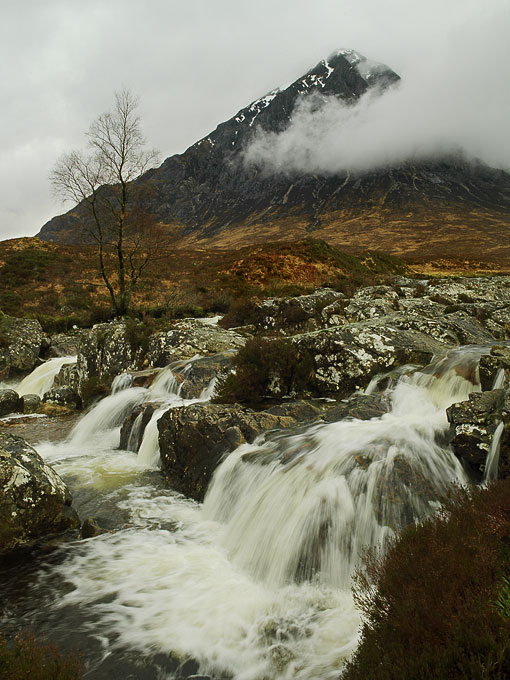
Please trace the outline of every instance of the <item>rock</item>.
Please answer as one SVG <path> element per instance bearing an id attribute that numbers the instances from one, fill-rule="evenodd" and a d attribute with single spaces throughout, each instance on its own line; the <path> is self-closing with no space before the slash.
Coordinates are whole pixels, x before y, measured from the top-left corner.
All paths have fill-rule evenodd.
<path id="1" fill-rule="evenodd" d="M 60 405 L 72 409 L 81 409 L 83 405 L 81 397 L 75 390 L 70 387 L 57 387 L 51 389 L 44 394 L 42 399 L 43 403 Z"/>
<path id="2" fill-rule="evenodd" d="M 160 404 L 154 404 L 155 403 L 144 403 L 134 408 L 126 418 L 121 428 L 119 448 L 123 450 L 138 451 L 147 425 L 155 411 L 159 408 Z"/>
<path id="3" fill-rule="evenodd" d="M 454 404 L 447 409 L 447 417 L 450 424 L 450 442 L 455 454 L 472 473 L 478 482 L 482 479 L 488 455 L 496 428 L 501 421 L 505 421 L 505 431 L 501 439 L 501 452 L 508 447 L 507 443 L 510 439 L 510 395 L 502 389 L 488 391 L 472 393 L 467 401 Z"/>
<path id="4" fill-rule="evenodd" d="M 212 380 L 229 372 L 232 368 L 232 360 L 236 353 L 234 350 L 228 350 L 208 357 L 204 357 L 192 362 L 186 370 L 181 384 L 180 395 L 185 399 L 199 398 L 202 392 L 209 387 Z"/>
<path id="5" fill-rule="evenodd" d="M 126 327 L 126 322 L 122 321 L 97 324 L 87 331 L 82 332 L 79 342 L 77 360 L 77 372 L 80 389 L 85 382 L 92 378 L 97 378 L 104 382 L 110 382 L 116 376 L 122 372 L 141 368 L 144 352 L 142 348 L 131 343 Z"/>
<path id="6" fill-rule="evenodd" d="M 489 390 L 493 389 L 496 378 L 500 375 L 504 383 L 508 381 L 510 377 L 510 347 L 496 345 L 491 348 L 490 354 L 484 355 L 480 358 L 479 366 L 480 380 L 482 390 Z M 503 374 L 499 373 L 503 370 Z"/>
<path id="7" fill-rule="evenodd" d="M 17 392 L 11 389 L 0 390 L 0 417 L 8 415 L 15 412 L 19 412 L 23 410 L 23 404 L 21 399 Z"/>
<path id="8" fill-rule="evenodd" d="M 342 322 L 345 296 L 344 294 L 327 288 L 319 288 L 311 294 L 296 297 L 276 298 L 269 298 L 254 306 L 253 313 L 254 317 L 252 325 L 257 332 L 291 334 L 301 331 L 309 331 L 326 326 L 337 325 Z"/>
<path id="9" fill-rule="evenodd" d="M 390 405 L 383 394 L 368 395 L 364 394 L 354 394 L 350 398 L 336 404 L 328 409 L 324 419 L 327 422 L 335 422 L 344 420 L 348 418 L 363 420 L 369 420 L 373 418 L 378 418 L 390 410 Z"/>
<path id="10" fill-rule="evenodd" d="M 76 330 L 68 333 L 62 333 L 51 336 L 49 347 L 45 353 L 46 358 L 54 358 L 77 355 L 81 336 L 87 331 Z"/>
<path id="11" fill-rule="evenodd" d="M 71 506 L 71 495 L 65 484 L 53 469 L 45 463 L 36 451 L 21 438 L 7 433 L 0 432 L 0 552 L 8 551 L 12 549 L 29 545 L 33 542 L 80 526 L 80 521 Z"/>
<path id="12" fill-rule="evenodd" d="M 193 319 L 188 319 L 174 324 L 171 330 L 153 334 L 149 339 L 147 355 L 147 359 L 152 366 L 165 366 L 174 361 L 191 358 L 197 355 L 209 356 L 210 355 L 238 349 L 244 345 L 246 341 L 244 337 L 234 331 L 225 329 Z"/>
<path id="13" fill-rule="evenodd" d="M 345 317 L 348 321 L 355 322 L 388 315 L 400 309 L 398 294 L 393 287 L 380 285 L 382 286 L 371 286 L 362 288 L 356 291 L 349 302 L 345 307 L 344 311 Z"/>
<path id="14" fill-rule="evenodd" d="M 40 323 L 36 320 L 11 317 L 0 313 L 0 380 L 24 371 L 31 371 L 36 365 L 43 341 L 43 333 Z"/>
<path id="15" fill-rule="evenodd" d="M 22 396 L 23 409 L 23 413 L 26 414 L 36 413 L 40 407 L 41 399 L 38 395 L 34 394 L 27 394 Z"/>
<path id="16" fill-rule="evenodd" d="M 376 373 L 384 372 L 403 364 L 412 363 L 423 365 L 428 364 L 434 355 L 443 353 L 449 347 L 458 343 L 457 333 L 460 325 L 455 322 L 450 323 L 442 319 L 433 320 L 401 314 L 371 319 L 370 320 L 294 336 L 290 339 L 301 355 L 307 354 L 313 357 L 313 372 L 308 385 L 310 393 L 314 396 L 341 398 L 367 386 L 370 380 Z M 287 396 L 274 390 L 269 396 L 280 397 Z M 278 388 L 280 383 L 276 379 L 273 384 Z M 293 396 L 291 387 L 288 396 Z"/>
<path id="17" fill-rule="evenodd" d="M 320 408 L 310 408 L 303 412 L 304 406 L 282 405 L 273 413 L 266 411 L 256 412 L 236 404 L 227 406 L 207 403 L 198 403 L 190 406 L 171 409 L 163 414 L 158 423 L 162 473 L 171 488 L 197 500 L 203 499 L 213 472 L 225 454 L 232 451 L 242 444 L 252 442 L 259 434 L 273 430 L 298 426 L 302 422 L 297 419 L 298 413 L 305 414 L 313 420 L 317 419 L 321 412 Z"/>
<path id="18" fill-rule="evenodd" d="M 106 533 L 106 530 L 102 529 L 98 524 L 94 517 L 87 517 L 83 522 L 81 528 L 81 538 L 85 539 L 97 536 Z"/>
<path id="19" fill-rule="evenodd" d="M 78 393 L 80 389 L 80 376 L 77 363 L 73 364 L 67 364 L 63 366 L 55 377 L 53 383 L 53 388 L 64 387 L 71 388 Z"/>

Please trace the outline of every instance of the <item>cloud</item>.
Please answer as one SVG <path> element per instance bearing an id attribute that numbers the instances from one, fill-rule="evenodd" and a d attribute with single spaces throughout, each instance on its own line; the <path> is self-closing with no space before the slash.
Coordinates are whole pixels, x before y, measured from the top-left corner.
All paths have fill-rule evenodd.
<path id="1" fill-rule="evenodd" d="M 301 100 L 293 112 L 290 126 L 282 133 L 259 133 L 245 154 L 246 162 L 264 166 L 268 171 L 287 173 L 334 173 L 346 171 L 363 171 L 397 164 L 403 161 L 425 158 L 461 151 L 468 157 L 480 159 L 492 166 L 510 171 L 510 64 L 508 44 L 510 9 L 507 5 L 472 22 L 459 26 L 439 45 L 429 44 L 427 49 L 412 53 L 401 82 L 382 94 L 369 92 L 354 106 L 347 105 L 334 97 L 324 98 L 320 105 L 313 95 Z"/>

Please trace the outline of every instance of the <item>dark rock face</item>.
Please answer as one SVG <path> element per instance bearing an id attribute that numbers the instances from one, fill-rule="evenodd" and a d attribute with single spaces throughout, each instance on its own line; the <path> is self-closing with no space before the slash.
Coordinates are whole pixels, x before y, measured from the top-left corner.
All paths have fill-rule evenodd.
<path id="1" fill-rule="evenodd" d="M 0 379 L 4 379 L 17 374 L 30 371 L 35 367 L 43 344 L 43 334 L 41 326 L 37 320 L 18 318 L 0 315 Z"/>
<path id="2" fill-rule="evenodd" d="M 155 411 L 159 405 L 151 403 L 144 403 L 134 409 L 125 420 L 121 428 L 119 449 L 138 451 L 144 435 L 145 429 Z M 135 421 L 137 425 L 135 428 Z"/>
<path id="3" fill-rule="evenodd" d="M 26 414 L 36 413 L 40 407 L 41 399 L 38 395 L 34 394 L 27 394 L 22 396 L 23 409 L 23 413 Z"/>
<path id="4" fill-rule="evenodd" d="M 68 529 L 79 527 L 80 521 L 71 506 L 71 495 L 65 484 L 52 468 L 46 464 L 35 450 L 19 437 L 6 433 L 0 433 L 0 553 L 27 545 L 39 539 L 60 533 Z"/>
<path id="5" fill-rule="evenodd" d="M 4 416 L 12 413 L 21 411 L 23 407 L 23 403 L 20 397 L 17 392 L 11 389 L 8 389 L 0 391 L 0 416 Z"/>
<path id="6" fill-rule="evenodd" d="M 259 434 L 271 430 L 295 427 L 301 422 L 300 418 L 305 414 L 308 421 L 318 419 L 321 413 L 320 408 L 310 406 L 306 408 L 293 405 L 282 405 L 273 413 L 269 411 L 255 412 L 237 405 L 219 405 L 200 403 L 167 411 L 158 422 L 162 472 L 169 485 L 174 489 L 197 500 L 203 499 L 212 474 L 224 455 L 232 451 L 243 443 L 252 442 Z"/>

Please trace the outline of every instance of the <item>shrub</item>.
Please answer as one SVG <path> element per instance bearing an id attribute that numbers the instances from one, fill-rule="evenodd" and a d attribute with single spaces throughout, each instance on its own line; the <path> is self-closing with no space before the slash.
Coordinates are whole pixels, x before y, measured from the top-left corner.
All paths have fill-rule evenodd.
<path id="1" fill-rule="evenodd" d="M 472 680 L 501 680 L 510 676 L 510 620 L 508 616 L 508 575 L 510 571 L 510 479 L 494 483 L 489 489 L 457 490 L 446 503 L 441 514 L 420 525 L 408 528 L 392 544 L 385 557 L 373 551 L 365 555 L 365 569 L 356 573 L 353 589 L 355 600 L 364 617 L 360 646 L 346 667 L 342 680 L 450 680 L 460 678 Z"/>
<path id="2" fill-rule="evenodd" d="M 219 325 L 226 329 L 255 323 L 259 317 L 256 299 L 241 297 L 236 300 L 232 303 L 228 312 L 220 321 Z"/>
<path id="3" fill-rule="evenodd" d="M 155 329 L 154 321 L 148 317 L 144 317 L 142 321 L 132 318 L 127 318 L 125 328 L 125 332 L 126 338 L 130 345 L 132 350 L 135 351 L 140 348 L 145 352 L 147 351 L 150 337 Z"/>
<path id="4" fill-rule="evenodd" d="M 0 636 L 0 677 L 4 680 L 61 680 L 76 680 L 82 677 L 82 662 L 78 655 L 71 653 L 63 655 L 53 643 L 37 642 L 33 636 L 29 634 L 17 635 L 11 643 L 7 642 L 5 636 Z"/>
<path id="5" fill-rule="evenodd" d="M 308 382 L 313 369 L 313 358 L 307 353 L 300 353 L 291 342 L 284 340 L 271 340 L 264 338 L 255 338 L 248 341 L 235 357 L 233 363 L 234 369 L 219 386 L 214 401 L 218 403 L 257 403 L 268 397 L 283 396 L 290 394 L 302 394 L 308 390 Z"/>

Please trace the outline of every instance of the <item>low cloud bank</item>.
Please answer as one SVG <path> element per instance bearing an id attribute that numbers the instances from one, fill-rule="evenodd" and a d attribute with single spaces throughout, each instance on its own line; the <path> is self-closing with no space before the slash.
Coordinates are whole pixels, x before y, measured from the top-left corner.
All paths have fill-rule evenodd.
<path id="1" fill-rule="evenodd" d="M 479 24 L 464 27 L 441 47 L 430 45 L 427 52 L 414 55 L 398 85 L 380 95 L 376 92 L 368 93 L 352 106 L 346 105 L 334 97 L 323 98 L 321 102 L 313 95 L 303 99 L 295 108 L 289 127 L 281 134 L 260 131 L 245 153 L 245 163 L 261 166 L 270 172 L 335 173 L 350 171 L 364 171 L 398 164 L 403 161 L 442 156 L 461 151 L 467 157 L 479 159 L 492 166 L 510 171 L 510 66 L 507 32 L 509 12 L 503 14 L 496 12 Z"/>

